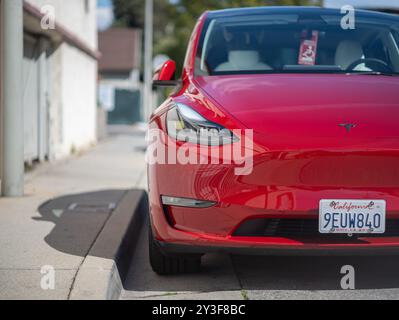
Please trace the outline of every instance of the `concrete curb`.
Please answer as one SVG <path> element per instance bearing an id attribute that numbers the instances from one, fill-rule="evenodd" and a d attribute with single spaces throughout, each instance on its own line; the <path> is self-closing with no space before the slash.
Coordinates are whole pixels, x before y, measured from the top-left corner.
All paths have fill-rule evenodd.
<path id="1" fill-rule="evenodd" d="M 141 228 L 145 220 L 148 209 L 148 198 L 146 192 L 141 190 L 130 190 L 125 195 L 109 218 L 79 269 L 74 282 L 70 295 L 70 300 L 111 300 L 118 299 L 123 288 L 123 284 L 127 275 L 130 262 L 133 256 Z"/>

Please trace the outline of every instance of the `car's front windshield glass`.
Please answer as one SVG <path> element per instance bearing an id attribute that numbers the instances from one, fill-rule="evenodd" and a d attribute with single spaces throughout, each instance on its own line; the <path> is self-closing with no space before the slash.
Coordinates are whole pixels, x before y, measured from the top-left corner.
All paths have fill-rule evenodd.
<path id="1" fill-rule="evenodd" d="M 354 73 L 399 74 L 398 20 L 385 19 L 365 16 L 357 17 L 353 26 L 342 27 L 343 16 L 338 12 L 333 14 L 305 14 L 249 14 L 245 15 L 209 18 L 205 25 L 200 41 L 195 64 L 195 75 L 218 75 L 241 74 L 274 73 Z"/>

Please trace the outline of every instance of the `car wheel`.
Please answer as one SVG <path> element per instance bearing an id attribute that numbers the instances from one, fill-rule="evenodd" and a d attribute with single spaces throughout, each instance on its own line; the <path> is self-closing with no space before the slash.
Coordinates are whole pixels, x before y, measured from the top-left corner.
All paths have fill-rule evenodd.
<path id="1" fill-rule="evenodd" d="M 201 255 L 167 255 L 161 251 L 153 236 L 152 229 L 150 225 L 149 232 L 149 251 L 150 263 L 153 271 L 160 275 L 172 275 L 192 273 L 196 273 L 200 271 L 201 261 Z"/>

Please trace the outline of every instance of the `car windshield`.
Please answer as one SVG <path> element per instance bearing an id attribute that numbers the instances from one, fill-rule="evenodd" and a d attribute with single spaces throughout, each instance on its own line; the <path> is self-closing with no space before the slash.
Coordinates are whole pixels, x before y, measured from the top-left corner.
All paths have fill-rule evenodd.
<path id="1" fill-rule="evenodd" d="M 253 14 L 209 17 L 206 22 L 200 39 L 195 66 L 196 75 L 254 74 L 261 73 L 356 73 L 379 74 L 399 74 L 398 18 L 383 19 L 381 15 L 355 15 L 355 24 L 346 30 L 342 26 L 343 15 L 338 11 L 333 13 L 317 14 L 308 12 L 304 15 L 298 14 Z"/>

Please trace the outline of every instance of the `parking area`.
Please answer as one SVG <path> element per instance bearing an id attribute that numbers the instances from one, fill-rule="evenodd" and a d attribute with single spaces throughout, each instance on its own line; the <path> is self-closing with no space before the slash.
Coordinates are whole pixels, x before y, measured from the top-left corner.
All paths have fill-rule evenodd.
<path id="1" fill-rule="evenodd" d="M 207 299 L 212 300 L 246 299 L 253 300 L 264 299 L 268 300 L 285 299 L 374 299 L 378 300 L 399 298 L 399 257 L 390 256 L 348 257 L 276 257 L 236 256 L 220 254 L 211 254 L 204 256 L 201 274 L 161 277 L 156 275 L 152 271 L 148 261 L 147 228 L 143 227 L 137 249 L 130 268 L 121 298 L 125 300 L 136 299 L 183 300 Z M 346 265 L 352 265 L 355 270 L 355 290 L 341 290 L 341 284 L 342 275 L 341 268 Z"/>

